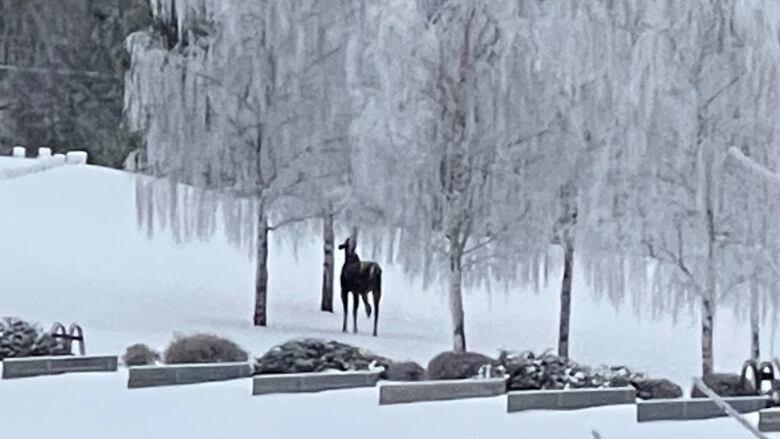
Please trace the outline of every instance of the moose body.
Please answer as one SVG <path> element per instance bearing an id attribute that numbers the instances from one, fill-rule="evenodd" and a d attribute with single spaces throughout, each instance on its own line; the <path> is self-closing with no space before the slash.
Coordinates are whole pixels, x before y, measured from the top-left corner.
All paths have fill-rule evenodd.
<path id="1" fill-rule="evenodd" d="M 347 332 L 347 322 L 349 294 L 352 293 L 353 299 L 353 332 L 358 333 L 357 317 L 360 299 L 363 300 L 368 317 L 372 316 L 372 308 L 368 298 L 368 293 L 372 292 L 373 302 L 373 314 L 374 318 L 373 335 L 377 336 L 379 305 L 381 297 L 381 278 L 382 270 L 378 263 L 369 261 L 361 261 L 349 238 L 337 248 L 345 250 L 345 258 L 340 277 L 341 291 L 341 297 L 344 313 L 342 332 Z"/>

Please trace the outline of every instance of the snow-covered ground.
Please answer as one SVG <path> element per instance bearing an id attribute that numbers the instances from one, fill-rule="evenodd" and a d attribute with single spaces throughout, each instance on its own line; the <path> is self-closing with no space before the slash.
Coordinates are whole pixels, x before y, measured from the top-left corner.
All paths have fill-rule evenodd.
<path id="1" fill-rule="evenodd" d="M 32 159 L 20 159 L 6 156 L 4 157 L 0 157 L 0 169 L 7 169 L 16 168 L 20 167 L 27 166 L 33 163 L 35 161 Z"/>
<path id="2" fill-rule="evenodd" d="M 171 388 L 158 388 L 130 391 L 126 389 L 126 372 L 106 375 L 75 375 L 0 382 L 0 416 L 4 432 L 17 432 L 16 437 L 74 439 L 95 438 L 130 439 L 145 438 L 248 438 L 289 439 L 331 438 L 346 439 L 434 438 L 507 439 L 530 438 L 559 439 L 590 439 L 596 429 L 604 439 L 743 438 L 752 437 L 733 421 L 724 419 L 695 422 L 665 422 L 636 424 L 634 406 L 602 408 L 568 412 L 534 412 L 506 414 L 505 398 L 495 398 L 379 407 L 376 390 L 348 390 L 309 395 L 270 395 L 253 398 L 247 380 Z M 750 415 L 750 419 L 757 423 L 757 415 Z"/>
<path id="3" fill-rule="evenodd" d="M 150 239 L 136 227 L 134 175 L 92 166 L 68 166 L 0 183 L 0 315 L 12 315 L 50 325 L 53 321 L 78 322 L 85 328 L 88 353 L 121 353 L 127 345 L 141 341 L 162 349 L 175 332 L 211 331 L 230 337 L 257 355 L 274 345 L 297 336 L 336 338 L 396 359 L 412 359 L 424 364 L 435 354 L 451 347 L 446 297 L 438 291 L 426 291 L 402 275 L 401 269 L 386 263 L 379 338 L 369 337 L 370 324 L 361 310 L 361 334 L 340 334 L 341 313 L 319 313 L 320 243 L 317 236 L 298 250 L 298 259 L 281 241 L 272 241 L 270 267 L 269 328 L 251 326 L 253 263 L 244 252 L 232 248 L 220 235 L 207 242 L 178 245 L 165 235 Z M 731 420 L 637 425 L 633 407 L 613 408 L 563 413 L 505 414 L 504 398 L 378 408 L 376 390 L 345 391 L 318 395 L 251 397 L 245 381 L 179 388 L 127 391 L 124 373 L 116 376 L 83 375 L 0 382 L 0 423 L 12 420 L 27 437 L 111 437 L 161 437 L 171 432 L 171 437 L 246 437 L 259 433 L 267 437 L 428 437 L 509 438 L 526 437 L 531 432 L 547 437 L 589 437 L 594 427 L 605 437 L 748 437 Z M 575 275 L 571 355 L 585 364 L 622 364 L 688 385 L 698 369 L 698 317 L 684 314 L 677 326 L 669 319 L 636 318 L 629 303 L 618 310 L 593 298 Z M 466 333 L 470 349 L 493 355 L 501 348 L 542 350 L 554 346 L 557 327 L 557 299 L 554 285 L 540 295 L 525 291 L 469 291 L 466 296 Z M 737 372 L 749 349 L 748 324 L 723 309 L 716 324 L 716 355 L 718 370 Z M 775 349 L 765 342 L 766 353 Z"/>

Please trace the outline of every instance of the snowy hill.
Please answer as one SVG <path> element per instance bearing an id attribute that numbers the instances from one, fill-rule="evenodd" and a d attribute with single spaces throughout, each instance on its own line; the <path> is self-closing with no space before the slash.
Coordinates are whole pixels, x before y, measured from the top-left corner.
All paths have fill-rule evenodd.
<path id="1" fill-rule="evenodd" d="M 151 239 L 136 227 L 135 175 L 93 166 L 68 166 L 0 183 L 0 292 L 1 314 L 17 316 L 47 324 L 54 321 L 79 322 L 86 329 L 88 350 L 94 353 L 120 353 L 129 343 L 145 342 L 162 348 L 174 332 L 211 331 L 227 335 L 258 355 L 279 342 L 298 336 L 334 337 L 369 348 L 383 355 L 426 363 L 434 354 L 450 348 L 449 321 L 445 296 L 435 289 L 425 291 L 401 274 L 400 270 L 385 263 L 385 281 L 379 339 L 368 336 L 369 322 L 361 311 L 361 334 L 340 334 L 341 314 L 339 302 L 333 315 L 319 312 L 320 244 L 316 235 L 298 251 L 298 259 L 280 239 L 272 241 L 270 265 L 269 328 L 252 327 L 253 261 L 218 235 L 209 241 L 178 245 L 163 233 Z M 629 303 L 617 310 L 582 288 L 581 277 L 575 277 L 572 325 L 572 357 L 586 364 L 625 364 L 654 375 L 671 377 L 686 387 L 698 370 L 698 318 L 683 312 L 677 326 L 669 319 L 636 318 Z M 554 346 L 557 327 L 557 296 L 554 282 L 540 295 L 525 291 L 502 292 L 468 291 L 465 299 L 468 348 L 494 356 L 499 348 L 543 350 Z M 749 349 L 747 321 L 737 321 L 729 310 L 722 310 L 716 325 L 716 354 L 718 370 L 737 372 Z"/>
<path id="2" fill-rule="evenodd" d="M 164 235 L 150 239 L 135 226 L 135 178 L 132 174 L 90 166 L 66 166 L 0 183 L 0 314 L 18 316 L 50 325 L 55 320 L 84 325 L 89 353 L 120 353 L 130 343 L 143 342 L 162 348 L 175 332 L 211 331 L 231 337 L 257 355 L 291 337 L 310 336 L 340 339 L 397 359 L 413 359 L 422 363 L 450 346 L 449 325 L 445 298 L 436 291 L 423 291 L 387 263 L 379 339 L 368 336 L 369 321 L 361 314 L 362 334 L 340 334 L 341 313 L 329 314 L 318 312 L 320 268 L 318 237 L 299 249 L 299 259 L 277 241 L 271 246 L 269 328 L 251 327 L 253 262 L 219 236 L 209 241 L 178 245 Z M 287 395 L 252 398 L 241 381 L 181 388 L 126 392 L 124 372 L 118 376 L 84 375 L 1 382 L 0 410 L 25 428 L 18 430 L 35 438 L 56 434 L 60 437 L 244 437 L 270 431 L 270 437 L 431 437 L 435 433 L 451 437 L 562 437 L 588 437 L 594 427 L 605 437 L 687 437 L 719 433 L 742 438 L 746 433 L 728 419 L 701 422 L 636 424 L 633 407 L 593 409 L 582 412 L 506 415 L 502 398 L 379 408 L 374 391 L 351 391 L 307 397 Z M 580 289 L 574 290 L 572 355 L 583 362 L 625 364 L 688 385 L 697 368 L 698 324 L 673 325 L 669 320 L 636 319 L 627 303 L 619 312 Z M 555 284 L 542 294 L 471 291 L 466 297 L 467 338 L 471 349 L 493 355 L 500 347 L 541 350 L 554 345 L 557 322 Z M 737 370 L 747 350 L 748 330 L 723 312 L 716 336 L 720 369 Z M 44 402 L 43 410 L 68 409 L 56 415 L 68 424 L 35 422 L 40 413 L 22 408 Z M 0 166 L 16 166 L 4 158 Z M 5 404 L 1 401 L 22 401 L 26 404 Z M 299 408 L 306 397 L 306 413 Z M 304 422 L 310 415 L 318 422 Z"/>

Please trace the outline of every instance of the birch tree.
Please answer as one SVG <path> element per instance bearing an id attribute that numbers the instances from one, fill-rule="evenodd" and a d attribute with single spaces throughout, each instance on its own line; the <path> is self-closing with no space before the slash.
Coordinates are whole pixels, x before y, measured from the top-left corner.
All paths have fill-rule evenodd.
<path id="1" fill-rule="evenodd" d="M 358 183 L 362 194 L 368 201 L 382 199 L 386 222 L 399 230 L 395 241 L 401 250 L 397 259 L 412 274 L 422 276 L 426 286 L 432 281 L 446 280 L 452 324 L 453 351 L 462 352 L 467 348 L 462 291 L 465 286 L 478 284 L 491 277 L 517 277 L 522 259 L 516 250 L 524 246 L 527 254 L 536 256 L 549 242 L 553 222 L 549 186 L 542 183 L 541 175 L 560 175 L 543 163 L 530 157 L 552 157 L 555 151 L 546 151 L 540 142 L 522 142 L 527 126 L 512 126 L 518 115 L 520 85 L 501 69 L 509 63 L 516 22 L 510 19 L 516 11 L 512 2 L 480 2 L 448 1 L 440 2 L 390 2 L 369 12 L 380 23 L 368 56 L 374 67 L 366 76 L 372 80 L 366 88 L 364 112 L 353 126 L 360 141 Z M 361 183 L 370 181 L 381 182 L 368 189 Z"/>
<path id="2" fill-rule="evenodd" d="M 642 96 L 644 116 L 651 134 L 647 144 L 652 155 L 647 157 L 645 164 L 648 173 L 641 176 L 643 184 L 636 188 L 636 196 L 640 197 L 638 209 L 643 214 L 642 243 L 648 255 L 660 263 L 655 269 L 656 288 L 671 288 L 676 303 L 690 299 L 699 300 L 701 320 L 701 354 L 703 374 L 713 373 L 714 364 L 713 337 L 716 305 L 720 290 L 727 290 L 740 281 L 729 277 L 729 273 L 721 272 L 725 231 L 731 219 L 724 215 L 721 170 L 728 144 L 723 140 L 729 138 L 733 128 L 730 122 L 736 108 L 731 97 L 746 74 L 744 64 L 740 61 L 745 55 L 735 16 L 735 2 L 720 0 L 705 4 L 667 5 L 662 12 L 669 17 L 667 27 L 646 42 L 662 49 L 656 49 L 657 58 L 646 65 L 656 73 L 658 79 L 648 79 L 641 84 L 652 96 Z"/>
<path id="3" fill-rule="evenodd" d="M 217 205 L 226 216 L 227 229 L 235 242 L 245 244 L 253 235 L 256 267 L 254 321 L 255 326 L 267 326 L 268 262 L 268 234 L 279 227 L 304 219 L 288 209 L 301 188 L 333 176 L 333 169 L 319 170 L 316 164 L 321 160 L 326 137 L 319 131 L 316 139 L 307 129 L 308 122 L 316 117 L 320 97 L 312 82 L 324 74 L 320 66 L 336 53 L 320 53 L 310 45 L 318 39 L 310 35 L 316 2 L 179 2 L 168 0 L 153 3 L 153 9 L 164 30 L 153 35 L 135 34 L 129 40 L 133 60 L 127 92 L 127 110 L 134 127 L 145 134 L 149 172 L 175 182 L 158 197 L 146 188 L 139 189 L 140 205 L 156 207 L 159 216 L 170 216 L 173 226 L 188 224 L 183 218 L 194 218 L 198 225 L 193 232 L 202 235 L 212 233 Z M 183 182 L 213 194 L 183 201 L 175 192 L 177 182 Z M 156 205 L 145 202 L 149 197 L 161 199 Z M 152 211 L 145 218 L 155 217 Z"/>
<path id="4" fill-rule="evenodd" d="M 760 359 L 760 324 L 762 313 L 765 317 L 770 304 L 776 308 L 776 294 L 772 294 L 778 272 L 777 230 L 774 219 L 777 215 L 778 187 L 772 184 L 770 169 L 776 169 L 778 154 L 775 144 L 778 137 L 778 118 L 775 109 L 778 104 L 778 69 L 780 65 L 780 45 L 774 37 L 775 25 L 773 20 L 780 12 L 776 5 L 756 1 L 743 3 L 739 12 L 741 25 L 739 30 L 745 43 L 751 50 L 751 55 L 746 61 L 747 72 L 745 80 L 737 84 L 738 89 L 733 98 L 738 103 L 739 115 L 731 121 L 736 134 L 731 138 L 732 147 L 725 170 L 725 190 L 728 202 L 725 208 L 735 219 L 727 232 L 729 241 L 735 242 L 729 264 L 744 273 L 749 288 L 736 290 L 731 299 L 739 310 L 744 302 L 749 302 L 748 311 L 751 329 L 750 356 L 756 361 Z"/>

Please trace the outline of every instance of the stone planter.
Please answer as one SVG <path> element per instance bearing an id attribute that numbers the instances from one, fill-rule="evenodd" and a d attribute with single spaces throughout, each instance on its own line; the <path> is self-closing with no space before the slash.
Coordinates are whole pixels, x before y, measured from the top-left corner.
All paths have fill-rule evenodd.
<path id="1" fill-rule="evenodd" d="M 389 383 L 380 385 L 379 405 L 463 399 L 469 398 L 492 397 L 506 394 L 506 381 L 502 379 L 472 379 L 470 380 L 442 380 L 419 382 Z"/>
<path id="2" fill-rule="evenodd" d="M 507 404 L 507 413 L 530 410 L 570 410 L 612 405 L 631 404 L 636 404 L 636 390 L 632 387 L 615 388 L 578 389 L 558 390 L 518 391 L 508 393 Z"/>
<path id="3" fill-rule="evenodd" d="M 8 379 L 81 372 L 115 372 L 118 368 L 118 360 L 117 356 L 59 356 L 53 357 L 10 358 L 3 361 L 3 378 Z"/>
<path id="4" fill-rule="evenodd" d="M 354 372 L 331 372 L 261 375 L 254 376 L 252 394 L 257 395 L 280 393 L 301 393 L 343 389 L 375 387 L 379 379 L 380 371 L 356 371 Z"/>
<path id="5" fill-rule="evenodd" d="M 198 364 L 151 366 L 135 366 L 129 368 L 128 383 L 128 388 L 132 389 L 139 388 L 182 385 L 224 381 L 252 377 L 253 367 L 248 363 L 219 363 L 217 364 Z"/>
<path id="6" fill-rule="evenodd" d="M 713 401 L 703 398 L 680 400 L 660 400 L 640 402 L 637 405 L 637 422 L 643 422 L 665 420 L 693 420 L 714 418 L 727 415 Z M 770 398 L 761 396 L 755 397 L 726 397 L 722 399 L 738 412 L 745 413 L 760 411 L 768 406 Z"/>

